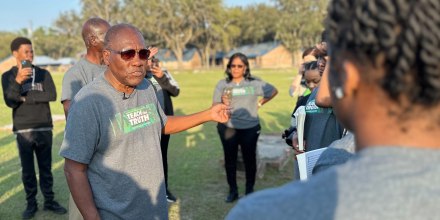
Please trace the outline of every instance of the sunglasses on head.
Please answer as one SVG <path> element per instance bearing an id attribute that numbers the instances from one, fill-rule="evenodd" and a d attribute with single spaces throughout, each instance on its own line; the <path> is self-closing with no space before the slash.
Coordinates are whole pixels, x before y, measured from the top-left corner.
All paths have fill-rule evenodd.
<path id="1" fill-rule="evenodd" d="M 149 60 L 150 52 L 150 50 L 148 49 L 139 49 L 141 50 L 129 49 L 120 51 L 114 50 L 108 48 L 109 51 L 120 54 L 121 58 L 126 61 L 128 61 L 134 58 L 137 53 L 139 57 L 139 59 L 144 60 Z"/>
<path id="2" fill-rule="evenodd" d="M 240 65 L 231 64 L 230 66 L 231 70 L 233 68 L 237 68 L 241 69 L 245 66 L 243 65 L 242 65 L 238 64 Z"/>

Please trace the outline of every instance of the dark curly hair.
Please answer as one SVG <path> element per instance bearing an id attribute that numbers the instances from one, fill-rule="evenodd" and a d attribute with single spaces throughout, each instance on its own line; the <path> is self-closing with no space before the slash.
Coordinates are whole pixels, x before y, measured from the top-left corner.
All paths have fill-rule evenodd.
<path id="1" fill-rule="evenodd" d="M 18 37 L 16 38 L 12 41 L 10 46 L 11 52 L 16 51 L 18 51 L 21 45 L 29 44 L 32 45 L 31 41 L 27 38 L 23 37 Z"/>
<path id="2" fill-rule="evenodd" d="M 337 73 L 341 70 L 341 58 L 349 59 L 361 67 L 383 68 L 385 75 L 379 83 L 392 99 L 398 102 L 400 96 L 407 97 L 411 103 L 429 106 L 434 106 L 440 103 L 440 14 L 440 0 L 333 0 L 330 5 L 326 22 L 327 35 L 330 48 L 330 56 L 335 59 L 330 68 L 331 78 L 337 84 L 341 82 Z"/>
<path id="3" fill-rule="evenodd" d="M 227 82 L 231 82 L 233 77 L 232 76 L 230 67 L 232 62 L 235 58 L 239 58 L 244 64 L 246 68 L 246 70 L 244 76 L 245 80 L 252 80 L 256 79 L 251 75 L 249 64 L 249 62 L 247 56 L 242 53 L 234 53 L 230 58 L 227 64 L 227 67 L 225 71 L 226 76 L 226 80 Z"/>

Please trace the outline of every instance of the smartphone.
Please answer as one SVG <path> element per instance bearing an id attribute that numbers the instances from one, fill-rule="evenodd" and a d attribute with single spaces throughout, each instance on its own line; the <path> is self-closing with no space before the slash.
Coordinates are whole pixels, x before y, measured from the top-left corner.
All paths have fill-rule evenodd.
<path id="1" fill-rule="evenodd" d="M 31 62 L 28 60 L 22 60 L 21 62 L 22 68 L 31 68 L 32 66 Z"/>
<path id="2" fill-rule="evenodd" d="M 152 65 L 155 67 L 159 67 L 159 61 L 160 63 L 159 59 L 158 59 L 154 57 L 152 59 Z"/>

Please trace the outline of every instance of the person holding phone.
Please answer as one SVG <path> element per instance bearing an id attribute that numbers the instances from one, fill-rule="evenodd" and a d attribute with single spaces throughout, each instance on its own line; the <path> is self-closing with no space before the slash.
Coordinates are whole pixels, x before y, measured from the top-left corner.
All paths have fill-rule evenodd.
<path id="1" fill-rule="evenodd" d="M 238 148 L 240 146 L 244 161 L 246 176 L 246 181 L 245 194 L 247 195 L 253 192 L 254 188 L 256 173 L 256 153 L 257 141 L 261 130 L 257 110 L 277 95 L 278 91 L 274 86 L 262 80 L 252 76 L 251 73 L 248 58 L 243 53 L 235 53 L 230 58 L 227 65 L 226 74 L 226 78 L 219 81 L 216 86 L 213 97 L 213 103 L 223 103 L 228 105 L 232 108 L 230 114 L 230 120 L 225 123 L 218 123 L 217 128 L 223 147 L 226 174 L 229 187 L 229 193 L 224 202 L 230 203 L 238 199 L 239 195 L 236 179 Z"/>
<path id="2" fill-rule="evenodd" d="M 34 165 L 34 153 L 36 157 L 39 169 L 40 185 L 40 189 L 44 197 L 44 210 L 49 210 L 62 215 L 68 211 L 54 200 L 53 183 L 53 178 L 51 170 L 52 160 L 51 149 L 52 151 L 52 130 L 53 126 L 49 102 L 56 100 L 56 89 L 50 73 L 48 71 L 32 65 L 33 57 L 34 59 L 32 44 L 29 39 L 22 37 L 17 37 L 11 43 L 11 47 L 12 55 L 16 58 L 17 65 L 13 67 L 2 75 L 2 82 L 3 94 L 6 105 L 12 109 L 13 123 L 13 131 L 16 136 L 17 143 L 22 169 L 22 179 L 26 195 L 27 205 L 25 210 L 22 215 L 23 219 L 29 219 L 33 217 L 38 209 L 36 197 L 37 193 L 37 180 Z"/>
<path id="3" fill-rule="evenodd" d="M 146 79 L 148 79 L 155 88 L 157 97 L 161 107 L 164 111 L 165 115 L 170 116 L 174 115 L 173 103 L 171 97 L 176 97 L 179 95 L 180 91 L 179 85 L 168 70 L 162 68 L 159 63 L 160 63 L 159 59 L 153 57 L 151 61 L 151 65 L 148 65 L 147 68 Z M 166 192 L 166 197 L 168 202 L 176 202 L 177 198 L 170 192 L 168 182 L 168 165 L 167 154 L 170 138 L 170 134 L 162 134 L 160 144 L 161 145 L 162 161 L 164 169 L 165 182 Z M 152 48 L 152 50 L 157 50 L 157 48 Z"/>

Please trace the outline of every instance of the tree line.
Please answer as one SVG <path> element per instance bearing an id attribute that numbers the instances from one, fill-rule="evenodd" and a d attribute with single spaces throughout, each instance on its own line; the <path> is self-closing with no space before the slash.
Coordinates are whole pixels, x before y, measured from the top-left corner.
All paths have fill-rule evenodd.
<path id="1" fill-rule="evenodd" d="M 289 51 L 294 52 L 308 46 L 312 46 L 319 40 L 323 27 L 322 22 L 326 14 L 326 8 L 329 0 L 272 0 L 271 4 L 258 4 L 245 7 L 225 7 L 222 0 L 115 0 L 81 0 L 81 12 L 70 11 L 62 12 L 49 29 L 40 27 L 34 30 L 24 29 L 16 33 L 0 33 L 0 59 L 10 54 L 9 45 L 12 39 L 18 35 L 30 37 L 33 41 L 36 54 L 42 54 L 56 58 L 75 55 L 85 50 L 81 36 L 82 24 L 90 17 L 100 17 L 107 20 L 112 24 L 121 23 L 131 23 L 142 31 L 148 44 L 172 50 L 176 56 L 179 63 L 182 62 L 184 49 L 188 47 L 196 47 L 201 54 L 203 66 L 209 67 L 211 58 L 218 51 L 228 51 L 236 46 L 272 41 L 279 41 L 285 45 Z"/>

